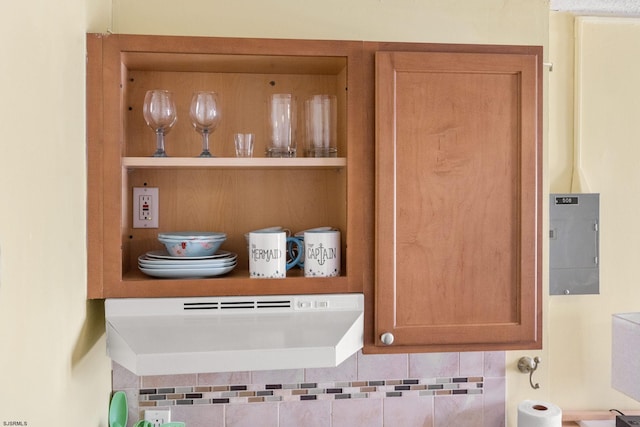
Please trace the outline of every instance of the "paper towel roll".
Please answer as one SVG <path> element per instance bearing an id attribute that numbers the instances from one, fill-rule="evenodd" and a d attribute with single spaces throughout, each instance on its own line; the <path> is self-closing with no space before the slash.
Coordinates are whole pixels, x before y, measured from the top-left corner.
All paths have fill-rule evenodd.
<path id="1" fill-rule="evenodd" d="M 562 427 L 562 412 L 559 407 L 551 403 L 541 401 L 525 400 L 518 405 L 518 427 Z"/>

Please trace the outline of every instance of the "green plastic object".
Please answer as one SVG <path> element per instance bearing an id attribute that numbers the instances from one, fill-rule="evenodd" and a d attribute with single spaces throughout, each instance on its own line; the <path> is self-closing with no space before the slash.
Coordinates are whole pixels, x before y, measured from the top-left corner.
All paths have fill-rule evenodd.
<path id="1" fill-rule="evenodd" d="M 185 423 L 183 422 L 168 422 L 170 423 L 165 423 L 160 425 L 160 427 L 185 427 Z"/>
<path id="2" fill-rule="evenodd" d="M 145 420 L 141 420 L 134 424 L 134 427 L 153 427 L 153 424 L 149 421 Z"/>
<path id="3" fill-rule="evenodd" d="M 128 415 L 128 408 L 126 395 L 123 391 L 119 391 L 114 393 L 111 400 L 109 410 L 109 423 L 110 427 L 126 427 L 127 423 Z"/>

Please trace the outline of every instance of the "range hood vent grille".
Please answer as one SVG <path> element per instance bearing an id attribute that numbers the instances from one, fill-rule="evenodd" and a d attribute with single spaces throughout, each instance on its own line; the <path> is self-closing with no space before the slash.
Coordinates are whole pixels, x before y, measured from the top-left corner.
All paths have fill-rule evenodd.
<path id="1" fill-rule="evenodd" d="M 250 300 L 228 301 L 218 301 L 214 300 L 194 302 L 185 302 L 182 308 L 186 311 L 203 310 L 230 310 L 240 310 L 238 309 L 252 310 L 274 308 L 292 308 L 292 299 L 274 300 L 258 300 L 252 299 Z"/>

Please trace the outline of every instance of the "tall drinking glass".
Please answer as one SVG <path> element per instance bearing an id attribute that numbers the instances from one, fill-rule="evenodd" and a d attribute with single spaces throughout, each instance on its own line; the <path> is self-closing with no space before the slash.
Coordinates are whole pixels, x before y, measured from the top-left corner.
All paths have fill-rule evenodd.
<path id="1" fill-rule="evenodd" d="M 336 126 L 337 120 L 336 97 L 331 95 L 315 95 L 305 101 L 305 157 L 337 157 L 337 130 Z"/>
<path id="2" fill-rule="evenodd" d="M 269 120 L 268 118 L 270 132 L 269 141 L 266 153 L 267 157 L 296 157 L 296 100 L 294 96 L 290 94 L 272 94 L 269 100 L 268 108 Z"/>

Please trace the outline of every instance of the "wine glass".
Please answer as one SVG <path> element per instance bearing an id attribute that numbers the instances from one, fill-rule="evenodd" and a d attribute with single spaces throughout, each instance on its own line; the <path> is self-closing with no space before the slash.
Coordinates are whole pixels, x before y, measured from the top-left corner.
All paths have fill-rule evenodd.
<path id="1" fill-rule="evenodd" d="M 197 157 L 213 157 L 209 150 L 209 143 L 208 139 L 209 135 L 216 127 L 220 119 L 220 112 L 218 100 L 218 95 L 214 92 L 200 91 L 194 93 L 192 99 L 190 107 L 190 116 L 196 131 L 202 134 L 202 142 L 203 148 L 201 154 Z"/>
<path id="2" fill-rule="evenodd" d="M 156 134 L 156 140 L 157 148 L 152 157 L 167 157 L 164 147 L 164 135 L 168 133 L 177 120 L 176 108 L 172 92 L 165 90 L 150 90 L 146 92 L 143 108 L 143 114 L 147 124 Z"/>

